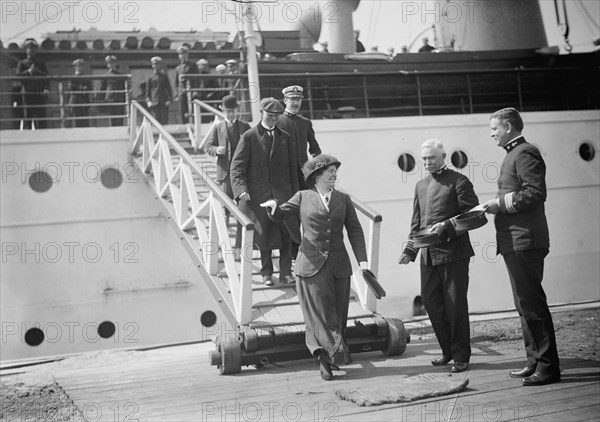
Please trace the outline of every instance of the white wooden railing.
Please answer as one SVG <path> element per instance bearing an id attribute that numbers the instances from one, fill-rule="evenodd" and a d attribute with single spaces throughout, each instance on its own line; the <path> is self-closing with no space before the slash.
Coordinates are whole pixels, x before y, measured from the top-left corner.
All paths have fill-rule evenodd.
<path id="1" fill-rule="evenodd" d="M 195 152 L 202 151 L 207 141 L 210 132 L 213 126 L 217 124 L 221 120 L 225 119 L 225 114 L 206 103 L 195 99 L 191 104 L 193 109 L 193 123 L 191 126 L 194 130 L 188 130 L 188 132 L 192 146 Z M 202 119 L 203 109 L 215 116 L 215 117 L 206 133 L 202 133 Z"/>
<path id="2" fill-rule="evenodd" d="M 380 229 L 381 228 L 382 216 L 374 211 L 368 206 L 351 195 L 350 195 L 358 214 L 364 215 L 368 221 L 368 225 L 366 231 L 364 226 L 366 243 L 369 268 L 376 276 L 378 275 L 379 259 Z M 369 288 L 360 271 L 354 271 L 352 278 L 352 287 L 355 291 L 359 302 L 363 309 L 373 312 L 377 312 L 377 300 L 374 294 Z"/>
<path id="3" fill-rule="evenodd" d="M 189 243 L 188 250 L 196 260 L 199 269 L 207 281 L 213 293 L 229 306 L 229 316 L 242 326 L 251 322 L 252 306 L 252 266 L 254 225 L 250 221 L 208 175 L 207 171 L 192 159 L 171 135 L 142 107 L 135 100 L 131 105 L 131 155 L 141 155 L 141 169 L 145 175 L 152 175 L 154 191 L 170 214 L 171 218 Z M 234 253 L 227 228 L 224 207 L 228 209 L 230 213 L 242 226 L 242 243 L 240 272 L 236 266 Z M 208 188 L 209 192 L 207 199 L 199 198 L 194 181 L 194 174 L 200 177 Z M 215 276 L 219 273 L 219 255 L 223 258 L 227 287 L 225 291 L 220 287 L 221 279 Z M 141 124 L 137 127 L 138 115 L 142 116 Z M 190 234 L 195 229 L 197 236 Z"/>

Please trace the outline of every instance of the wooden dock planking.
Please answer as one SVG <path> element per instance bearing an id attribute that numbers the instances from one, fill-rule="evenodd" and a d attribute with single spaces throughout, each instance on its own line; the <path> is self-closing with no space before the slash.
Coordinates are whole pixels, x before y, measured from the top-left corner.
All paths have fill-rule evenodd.
<path id="1" fill-rule="evenodd" d="M 363 407 L 337 399 L 334 388 L 357 383 L 378 383 L 423 373 L 448 374 L 448 368 L 432 367 L 428 361 L 439 353 L 437 345 L 431 342 L 414 344 L 414 339 L 403 356 L 387 357 L 378 352 L 354 354 L 354 363 L 343 368 L 347 374 L 328 383 L 320 379 L 316 365 L 313 359 L 272 364 L 261 369 L 245 368 L 238 375 L 220 376 L 208 363 L 208 353 L 214 346 L 205 343 L 137 353 L 134 359 L 124 359 L 123 363 L 106 366 L 98 365 L 75 369 L 57 368 L 52 374 L 78 406 L 89 411 L 101 409 L 101 420 L 115 420 L 115 410 L 120 409 L 122 418 L 129 410 L 131 419 L 150 421 L 292 420 L 309 421 L 332 419 L 343 421 L 398 421 L 446 420 L 457 421 L 498 420 L 532 420 L 557 421 L 596 420 L 600 407 L 598 400 L 600 389 L 600 363 L 573 359 L 562 359 L 563 383 L 540 387 L 522 387 L 519 380 L 508 378 L 508 370 L 521 367 L 524 360 L 523 352 L 509 348 L 487 347 L 474 344 L 471 370 L 453 377 L 469 377 L 469 387 L 462 393 L 410 403 Z"/>

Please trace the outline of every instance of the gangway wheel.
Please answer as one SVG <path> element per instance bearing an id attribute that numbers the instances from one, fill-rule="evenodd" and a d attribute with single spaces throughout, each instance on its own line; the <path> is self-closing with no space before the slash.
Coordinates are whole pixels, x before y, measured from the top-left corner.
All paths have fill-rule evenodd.
<path id="1" fill-rule="evenodd" d="M 410 340 L 403 323 L 402 320 L 391 318 L 384 318 L 388 326 L 387 347 L 382 350 L 382 353 L 387 356 L 403 354 L 402 353 L 406 350 L 407 344 Z"/>
<path id="2" fill-rule="evenodd" d="M 230 340 L 221 344 L 220 340 L 217 343 L 217 350 L 210 352 L 211 365 L 216 365 L 221 375 L 225 375 L 237 373 L 241 372 L 242 358 L 241 344 L 234 340 Z"/>

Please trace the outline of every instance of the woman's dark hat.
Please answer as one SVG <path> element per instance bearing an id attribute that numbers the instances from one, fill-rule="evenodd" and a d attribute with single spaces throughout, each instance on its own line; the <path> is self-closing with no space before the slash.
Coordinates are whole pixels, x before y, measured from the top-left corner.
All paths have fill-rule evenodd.
<path id="1" fill-rule="evenodd" d="M 237 98 L 233 95 L 228 95 L 222 98 L 221 110 L 232 110 L 237 108 L 238 106 Z"/>
<path id="2" fill-rule="evenodd" d="M 380 284 L 375 276 L 372 271 L 368 270 L 363 270 L 363 277 L 365 281 L 374 294 L 377 299 L 381 299 L 381 297 L 386 297 L 386 292 Z"/>
<path id="3" fill-rule="evenodd" d="M 334 165 L 339 168 L 341 164 L 336 158 L 330 155 L 326 154 L 322 154 L 310 159 L 303 165 L 302 170 L 303 175 L 305 180 L 306 180 L 316 171 L 322 168 Z"/>
<path id="4" fill-rule="evenodd" d="M 473 211 L 470 211 L 459 215 L 454 218 L 454 225 L 457 232 L 463 232 L 475 229 L 481 227 L 487 223 L 487 219 L 484 210 L 477 210 Z"/>
<path id="5" fill-rule="evenodd" d="M 413 247 L 419 248 L 433 246 L 437 244 L 441 243 L 441 239 L 437 233 L 429 231 L 431 229 L 424 229 L 419 231 L 414 235 L 413 240 Z"/>

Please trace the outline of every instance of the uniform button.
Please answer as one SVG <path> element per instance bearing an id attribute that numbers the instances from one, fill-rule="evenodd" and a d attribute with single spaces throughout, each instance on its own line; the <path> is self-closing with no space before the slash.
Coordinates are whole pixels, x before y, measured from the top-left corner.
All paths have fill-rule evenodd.
<path id="1" fill-rule="evenodd" d="M 327 233 L 331 233 L 331 230 L 329 229 L 328 228 Z"/>
<path id="2" fill-rule="evenodd" d="M 326 243 L 329 243 L 330 241 L 331 240 L 326 240 Z"/>
<path id="3" fill-rule="evenodd" d="M 326 220 L 329 222 L 331 222 L 331 219 L 329 218 Z"/>

